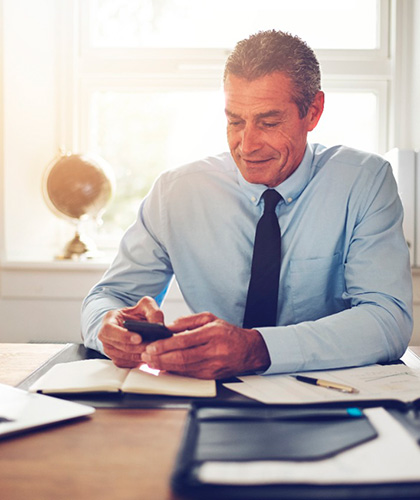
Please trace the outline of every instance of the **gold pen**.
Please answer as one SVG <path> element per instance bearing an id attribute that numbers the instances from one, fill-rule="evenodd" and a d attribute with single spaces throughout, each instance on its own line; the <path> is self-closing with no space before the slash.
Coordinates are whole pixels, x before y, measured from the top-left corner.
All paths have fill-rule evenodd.
<path id="1" fill-rule="evenodd" d="M 360 393 L 357 389 L 350 386 L 315 378 L 299 375 L 294 377 L 299 381 L 310 384 L 330 389 L 339 390 L 337 391 L 348 393 Z"/>

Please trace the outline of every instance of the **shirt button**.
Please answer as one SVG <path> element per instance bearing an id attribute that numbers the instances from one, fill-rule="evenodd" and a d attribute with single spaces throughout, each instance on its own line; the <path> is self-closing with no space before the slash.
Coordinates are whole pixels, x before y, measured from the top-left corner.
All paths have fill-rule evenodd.
<path id="1" fill-rule="evenodd" d="M 252 202 L 255 202 L 256 201 L 256 197 L 254 196 L 252 196 L 251 199 Z"/>
<path id="2" fill-rule="evenodd" d="M 289 197 L 287 200 L 289 203 L 293 201 L 293 198 Z"/>

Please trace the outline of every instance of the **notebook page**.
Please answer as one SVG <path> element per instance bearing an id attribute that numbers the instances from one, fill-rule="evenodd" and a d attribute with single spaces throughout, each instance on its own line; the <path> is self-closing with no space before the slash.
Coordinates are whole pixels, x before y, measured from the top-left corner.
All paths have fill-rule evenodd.
<path id="1" fill-rule="evenodd" d="M 96 359 L 91 360 L 83 360 L 65 363 L 56 364 L 44 375 L 37 380 L 30 388 L 30 392 L 59 393 L 74 393 L 102 391 L 111 392 L 118 392 L 129 370 L 116 367 L 111 360 Z"/>
<path id="2" fill-rule="evenodd" d="M 178 396 L 201 397 L 212 397 L 216 396 L 216 384 L 214 380 L 203 380 L 180 376 L 157 370 L 152 370 L 145 365 L 137 369 L 132 369 L 128 375 L 122 387 L 123 392 L 150 394 L 154 394 Z"/>

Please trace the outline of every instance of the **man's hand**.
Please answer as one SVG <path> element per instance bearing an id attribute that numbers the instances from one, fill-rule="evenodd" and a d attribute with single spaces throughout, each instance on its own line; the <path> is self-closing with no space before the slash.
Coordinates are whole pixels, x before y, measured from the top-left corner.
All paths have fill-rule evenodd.
<path id="1" fill-rule="evenodd" d="M 209 313 L 201 313 L 179 319 L 167 327 L 178 334 L 168 339 L 160 340 L 149 344 L 140 358 L 152 368 L 164 370 L 183 375 L 205 379 L 216 379 L 225 378 L 249 371 L 264 370 L 270 365 L 270 358 L 264 340 L 258 331 L 239 328 L 224 321 Z"/>
<path id="2" fill-rule="evenodd" d="M 128 332 L 123 326 L 124 320 L 143 320 L 151 322 L 158 322 L 163 323 L 164 317 L 156 302 L 151 297 L 144 297 L 133 307 L 124 308 L 117 310 L 109 311 L 104 317 L 103 323 L 98 335 L 98 339 L 102 342 L 104 349 L 104 353 L 109 356 L 116 366 L 124 368 L 133 368 L 142 364 L 142 354 L 149 343 L 142 342 L 141 335 Z"/>

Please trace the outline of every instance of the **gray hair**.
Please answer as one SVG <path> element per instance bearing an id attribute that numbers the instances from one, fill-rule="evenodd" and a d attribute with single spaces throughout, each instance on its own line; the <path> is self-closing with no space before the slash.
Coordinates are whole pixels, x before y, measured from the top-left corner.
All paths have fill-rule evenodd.
<path id="1" fill-rule="evenodd" d="M 229 74 L 251 81 L 276 72 L 282 72 L 291 79 L 293 86 L 293 99 L 298 107 L 300 119 L 305 117 L 316 95 L 321 89 L 321 80 L 319 64 L 314 52 L 305 42 L 298 37 L 282 31 L 270 30 L 268 31 L 261 31 L 237 43 L 233 51 L 227 59 L 224 72 L 224 83 Z"/>

